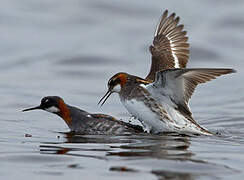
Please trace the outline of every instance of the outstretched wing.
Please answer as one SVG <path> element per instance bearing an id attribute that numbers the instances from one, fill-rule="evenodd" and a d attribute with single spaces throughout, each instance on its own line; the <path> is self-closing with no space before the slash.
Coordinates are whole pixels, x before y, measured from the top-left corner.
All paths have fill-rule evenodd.
<path id="1" fill-rule="evenodd" d="M 150 72 L 149 73 L 146 78 L 148 80 L 154 80 L 156 72 L 164 69 L 179 68 L 185 68 L 188 60 L 189 58 L 189 45 L 187 42 L 188 38 L 186 35 L 186 31 L 183 31 L 184 26 L 182 25 L 178 25 L 180 19 L 179 17 L 175 17 L 175 13 L 172 14 L 168 16 L 168 10 L 166 10 L 163 14 L 158 25 L 157 26 L 154 37 L 153 44 L 149 48 L 152 55 L 152 59 Z"/>
<path id="2" fill-rule="evenodd" d="M 147 88 L 152 95 L 160 101 L 165 101 L 165 98 L 171 101 L 176 105 L 178 110 L 189 117 L 191 117 L 191 113 L 188 106 L 188 102 L 192 95 L 197 85 L 201 83 L 204 83 L 224 74 L 234 73 L 236 71 L 232 69 L 210 69 L 206 68 L 188 69 L 180 69 L 170 69 L 157 72 L 155 82 L 148 85 Z"/>

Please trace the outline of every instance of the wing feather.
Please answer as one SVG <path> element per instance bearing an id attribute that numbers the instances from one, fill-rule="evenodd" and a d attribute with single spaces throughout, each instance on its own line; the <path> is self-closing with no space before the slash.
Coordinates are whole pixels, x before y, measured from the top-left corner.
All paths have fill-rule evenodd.
<path id="1" fill-rule="evenodd" d="M 207 82 L 217 77 L 226 74 L 233 73 L 236 71 L 232 69 L 211 69 L 207 68 L 185 69 L 181 69 L 178 68 L 174 69 L 170 69 L 157 72 L 156 75 L 155 81 L 147 86 L 148 91 L 153 95 L 155 99 L 162 102 L 166 99 L 170 100 L 182 114 L 192 121 L 193 121 L 192 114 L 189 108 L 188 103 L 197 85 L 203 83 Z"/>
<path id="2" fill-rule="evenodd" d="M 151 68 L 149 73 L 146 78 L 148 80 L 154 81 L 156 72 L 164 69 L 177 68 L 185 68 L 189 57 L 189 50 L 188 37 L 186 37 L 186 31 L 183 31 L 184 25 L 178 25 L 180 18 L 174 13 L 168 16 L 168 9 L 163 14 L 158 24 L 155 32 L 155 36 L 153 41 L 153 45 L 150 46 L 150 51 L 152 56 Z"/>

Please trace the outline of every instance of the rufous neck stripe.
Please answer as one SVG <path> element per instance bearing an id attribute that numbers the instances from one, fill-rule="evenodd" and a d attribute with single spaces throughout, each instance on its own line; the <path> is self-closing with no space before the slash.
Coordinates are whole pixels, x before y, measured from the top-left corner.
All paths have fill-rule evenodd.
<path id="1" fill-rule="evenodd" d="M 59 114 L 64 120 L 68 126 L 71 124 L 72 120 L 70 113 L 70 111 L 67 106 L 64 102 L 64 101 L 60 99 L 58 103 L 59 103 L 59 107 L 60 111 Z"/>
<path id="2" fill-rule="evenodd" d="M 120 83 L 122 87 L 126 84 L 127 80 L 127 75 L 125 74 L 119 74 L 118 77 L 120 79 Z"/>

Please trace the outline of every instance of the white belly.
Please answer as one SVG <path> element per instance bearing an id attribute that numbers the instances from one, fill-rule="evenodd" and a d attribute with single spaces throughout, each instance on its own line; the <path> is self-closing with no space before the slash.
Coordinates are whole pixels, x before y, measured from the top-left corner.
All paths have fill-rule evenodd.
<path id="1" fill-rule="evenodd" d="M 167 131 L 171 131 L 170 127 L 164 122 L 162 118 L 161 118 L 143 103 L 143 102 L 135 100 L 124 100 L 126 101 L 122 101 L 122 102 L 124 106 L 130 114 L 138 119 L 142 124 L 146 126 L 146 130 L 149 132 L 154 132 L 154 133 Z"/>
<path id="2" fill-rule="evenodd" d="M 188 121 L 186 118 L 173 108 L 166 104 L 161 105 L 163 108 L 167 113 L 169 119 L 160 116 L 154 112 L 142 102 L 134 99 L 132 100 L 128 100 L 122 101 L 122 102 L 124 106 L 130 114 L 139 120 L 145 127 L 147 132 L 157 133 L 162 132 L 172 132 L 172 131 L 176 132 L 189 133 L 208 134 L 201 131 L 199 127 L 198 127 L 194 124 Z"/>

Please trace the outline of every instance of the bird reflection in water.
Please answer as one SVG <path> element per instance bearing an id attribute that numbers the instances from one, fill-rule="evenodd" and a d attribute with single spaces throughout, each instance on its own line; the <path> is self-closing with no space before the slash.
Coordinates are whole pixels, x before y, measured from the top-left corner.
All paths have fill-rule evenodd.
<path id="1" fill-rule="evenodd" d="M 153 174 L 159 179 L 195 179 L 200 176 L 203 175 L 201 170 L 205 169 L 207 174 L 209 173 L 213 173 L 217 170 L 221 172 L 231 172 L 228 167 L 197 159 L 194 153 L 189 149 L 191 145 L 192 137 L 175 133 L 156 135 L 143 134 L 143 135 L 118 136 L 104 135 L 79 135 L 71 133 L 64 133 L 64 142 L 55 142 L 43 143 L 40 147 L 40 153 L 45 154 L 54 154 L 93 159 L 105 161 L 110 161 L 111 165 L 108 171 L 114 171 L 132 173 L 141 173 L 141 171 Z M 120 166 L 116 163 L 118 158 L 126 163 Z M 189 172 L 189 166 L 191 167 L 192 172 Z M 148 167 L 146 171 L 144 167 Z"/>
<path id="2" fill-rule="evenodd" d="M 72 133 L 65 133 L 64 136 L 66 141 L 62 143 L 46 143 L 40 146 L 40 153 L 57 154 L 64 154 L 74 156 L 88 157 L 100 159 L 107 159 L 112 156 L 128 157 L 141 157 L 167 159 L 184 160 L 188 160 L 192 158 L 193 153 L 187 149 L 190 147 L 189 136 L 179 136 L 179 134 L 168 134 L 170 133 L 159 135 L 150 135 L 146 134 L 142 135 L 118 136 L 102 135 L 79 135 Z M 103 149 L 99 148 L 83 148 L 82 144 L 89 144 L 87 143 L 98 144 L 104 144 Z M 94 156 L 94 152 L 100 152 L 98 156 Z M 92 156 L 86 154 L 92 152 Z M 80 146 L 76 145 L 80 144 Z M 85 155 L 83 154 L 85 151 Z"/>

